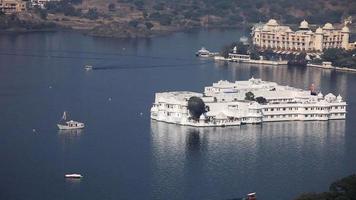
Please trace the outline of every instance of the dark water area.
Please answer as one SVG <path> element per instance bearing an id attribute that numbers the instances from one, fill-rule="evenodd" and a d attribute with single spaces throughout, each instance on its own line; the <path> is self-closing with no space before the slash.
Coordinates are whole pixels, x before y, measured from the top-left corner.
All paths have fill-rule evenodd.
<path id="1" fill-rule="evenodd" d="M 301 193 L 327 191 L 330 182 L 356 172 L 356 126 L 355 122 L 356 106 L 356 74 L 312 68 L 266 66 L 216 63 L 194 57 L 194 52 L 203 46 L 211 50 L 219 51 L 223 45 L 236 41 L 243 34 L 238 30 L 201 30 L 148 39 L 127 40 L 89 37 L 74 33 L 38 33 L 0 36 L 0 199 L 32 200 L 43 199 L 65 200 L 80 199 L 202 199 L 222 200 L 241 197 L 250 192 L 257 192 L 258 198 L 263 200 L 292 199 Z M 151 121 L 149 115 L 155 92 L 185 90 L 201 92 L 205 86 L 222 79 L 231 81 L 248 79 L 253 77 L 305 89 L 313 82 L 324 95 L 330 92 L 341 95 L 347 100 L 348 108 L 347 120 L 324 122 L 280 122 L 224 128 L 200 128 L 184 127 Z M 68 132 L 58 131 L 56 125 L 64 111 L 68 111 L 73 119 L 85 122 L 85 130 Z M 65 173 L 80 173 L 85 177 L 81 180 L 73 181 L 63 179 Z M 92 64 L 95 70 L 85 71 L 83 65 Z"/>

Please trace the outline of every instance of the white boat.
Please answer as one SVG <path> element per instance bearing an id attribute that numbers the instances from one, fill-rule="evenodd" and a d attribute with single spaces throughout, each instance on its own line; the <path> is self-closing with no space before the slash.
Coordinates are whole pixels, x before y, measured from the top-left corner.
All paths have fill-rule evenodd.
<path id="1" fill-rule="evenodd" d="M 72 178 L 79 179 L 84 177 L 80 174 L 67 174 L 66 173 L 65 178 Z"/>
<path id="2" fill-rule="evenodd" d="M 255 192 L 247 194 L 247 196 L 246 200 L 257 200 L 256 193 Z"/>
<path id="3" fill-rule="evenodd" d="M 85 70 L 92 70 L 93 68 L 93 66 L 91 65 L 86 65 L 84 66 Z"/>
<path id="4" fill-rule="evenodd" d="M 196 56 L 201 57 L 209 57 L 210 55 L 210 50 L 209 52 L 206 48 L 202 47 L 201 49 L 196 52 Z"/>
<path id="5" fill-rule="evenodd" d="M 58 128 L 61 130 L 68 130 L 77 129 L 81 129 L 85 127 L 84 123 L 71 120 L 67 121 L 67 116 L 66 112 L 64 112 L 60 123 L 57 124 Z"/>

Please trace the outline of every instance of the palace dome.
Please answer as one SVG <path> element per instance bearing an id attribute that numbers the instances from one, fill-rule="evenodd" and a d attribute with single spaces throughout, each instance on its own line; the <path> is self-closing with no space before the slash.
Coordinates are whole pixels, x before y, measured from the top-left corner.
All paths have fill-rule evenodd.
<path id="1" fill-rule="evenodd" d="M 319 27 L 317 28 L 315 33 L 320 34 L 324 33 L 323 32 L 323 29 Z"/>
<path id="2" fill-rule="evenodd" d="M 267 23 L 266 25 L 271 26 L 278 26 L 279 25 L 275 19 L 270 19 Z"/>
<path id="3" fill-rule="evenodd" d="M 343 100 L 340 94 L 337 96 L 337 100 L 340 102 Z"/>
<path id="4" fill-rule="evenodd" d="M 341 31 L 341 32 L 348 33 L 350 32 L 349 28 L 346 26 L 344 26 Z"/>
<path id="5" fill-rule="evenodd" d="M 323 29 L 327 30 L 331 30 L 334 29 L 333 25 L 330 23 L 326 23 L 323 28 Z"/>
<path id="6" fill-rule="evenodd" d="M 309 25 L 307 21 L 305 20 L 303 20 L 300 24 L 299 28 L 302 29 L 309 29 Z"/>

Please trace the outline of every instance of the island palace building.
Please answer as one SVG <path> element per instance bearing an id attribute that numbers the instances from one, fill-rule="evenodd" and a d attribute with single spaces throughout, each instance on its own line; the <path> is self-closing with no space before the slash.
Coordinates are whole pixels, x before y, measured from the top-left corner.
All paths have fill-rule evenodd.
<path id="1" fill-rule="evenodd" d="M 191 92 L 187 91 L 164 92 L 156 93 L 154 102 L 151 108 L 151 119 L 164 122 L 176 124 L 201 127 L 216 126 L 233 126 L 245 124 L 256 124 L 268 122 L 287 121 L 316 121 L 341 120 L 346 118 L 346 108 L 347 104 L 340 95 L 336 96 L 330 93 L 324 96 L 322 93 L 313 92 L 309 90 L 304 90 L 288 86 L 279 85 L 274 82 L 270 82 L 259 79 L 252 78 L 248 80 L 231 82 L 222 80 L 210 86 L 205 87 L 204 93 Z M 188 102 L 191 97 L 200 97 L 206 106 L 206 112 L 197 120 L 192 119 L 188 106 Z M 247 92 L 252 92 L 256 97 L 262 97 L 266 99 L 266 102 L 262 103 L 245 99 Z"/>
<path id="2" fill-rule="evenodd" d="M 256 46 L 265 49 L 269 48 L 274 50 L 297 51 L 316 52 L 320 52 L 328 48 L 336 48 L 351 49 L 355 47 L 354 43 L 349 43 L 350 30 L 346 25 L 351 22 L 345 22 L 344 26 L 340 29 L 335 28 L 331 23 L 327 23 L 322 27 L 320 27 L 313 31 L 309 28 L 308 22 L 304 20 L 300 23 L 299 30 L 293 31 L 289 26 L 279 25 L 277 21 L 271 18 L 267 23 L 264 24 L 260 23 L 255 25 L 252 29 L 252 43 Z"/>

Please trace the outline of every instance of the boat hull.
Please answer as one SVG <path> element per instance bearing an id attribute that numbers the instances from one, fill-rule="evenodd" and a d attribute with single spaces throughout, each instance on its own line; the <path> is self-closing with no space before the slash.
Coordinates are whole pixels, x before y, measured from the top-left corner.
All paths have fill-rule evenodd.
<path id="1" fill-rule="evenodd" d="M 83 177 L 82 175 L 78 174 L 66 174 L 65 177 L 66 178 L 79 179 Z"/>
<path id="2" fill-rule="evenodd" d="M 86 126 L 83 125 L 79 126 L 70 126 L 59 124 L 57 124 L 57 126 L 59 129 L 60 130 L 71 130 L 78 129 L 82 129 Z"/>

